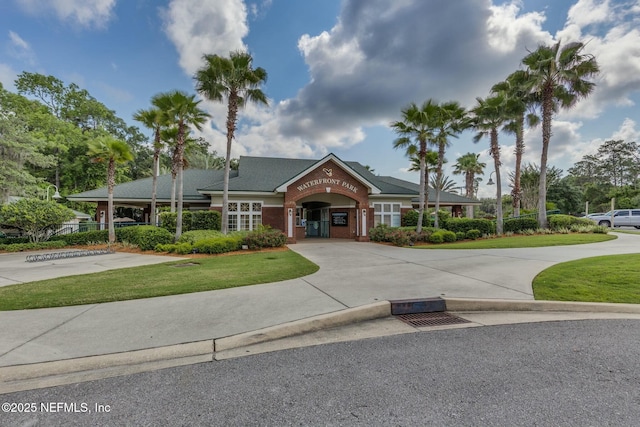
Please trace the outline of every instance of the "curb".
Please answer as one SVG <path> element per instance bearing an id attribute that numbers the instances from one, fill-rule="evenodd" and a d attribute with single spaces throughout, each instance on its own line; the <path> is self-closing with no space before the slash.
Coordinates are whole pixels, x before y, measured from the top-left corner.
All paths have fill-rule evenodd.
<path id="1" fill-rule="evenodd" d="M 640 304 L 608 303 L 574 302 L 550 301 L 520 300 L 490 299 L 471 299 L 442 297 L 445 301 L 447 311 L 463 312 L 478 311 L 499 311 L 503 312 L 514 311 L 534 311 L 557 312 L 579 312 L 640 314 Z"/>
<path id="2" fill-rule="evenodd" d="M 387 300 L 376 303 L 315 316 L 237 335 L 220 338 L 133 351 L 29 364 L 0 367 L 0 394 L 57 386 L 179 366 L 214 361 L 216 352 L 227 350 L 319 330 L 390 316 L 392 307 Z"/>

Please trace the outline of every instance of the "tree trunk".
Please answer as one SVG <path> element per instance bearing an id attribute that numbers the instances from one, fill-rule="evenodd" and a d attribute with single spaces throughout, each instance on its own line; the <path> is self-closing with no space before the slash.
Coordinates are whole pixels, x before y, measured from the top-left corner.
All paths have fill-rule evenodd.
<path id="1" fill-rule="evenodd" d="M 543 94 L 543 103 L 542 110 L 543 114 L 542 121 L 542 148 L 540 170 L 539 192 L 538 207 L 538 222 L 540 228 L 548 228 L 546 209 L 546 182 L 547 168 L 548 150 L 551 134 L 551 123 L 553 111 L 553 88 L 551 85 L 547 85 L 544 89 Z"/>
<path id="2" fill-rule="evenodd" d="M 229 225 L 228 218 L 229 189 L 230 171 L 231 152 L 232 142 L 234 136 L 238 107 L 237 93 L 231 92 L 229 96 L 229 104 L 227 122 L 227 140 L 225 162 L 224 172 L 223 193 L 221 227 L 222 233 L 227 234 Z"/>
<path id="3" fill-rule="evenodd" d="M 475 177 L 473 172 L 466 172 L 465 175 L 466 198 L 474 198 L 474 179 Z M 473 218 L 474 216 L 473 210 L 474 210 L 473 206 L 467 205 L 466 208 L 466 218 Z"/>
<path id="4" fill-rule="evenodd" d="M 157 225 L 156 216 L 157 192 L 157 185 L 159 170 L 160 148 L 159 149 L 158 137 L 156 137 L 156 147 L 154 148 L 153 165 L 152 191 L 152 196 L 150 210 L 150 220 L 149 222 L 153 225 Z"/>
<path id="5" fill-rule="evenodd" d="M 522 195 L 521 184 L 521 164 L 524 151 L 524 141 L 523 137 L 524 127 L 524 114 L 518 118 L 516 130 L 515 164 L 514 181 L 514 185 L 512 193 L 513 203 L 513 217 L 520 217 L 521 199 Z"/>
<path id="6" fill-rule="evenodd" d="M 503 235 L 503 220 L 502 199 L 500 169 L 501 162 L 500 161 L 500 149 L 498 143 L 498 133 L 496 128 L 491 129 L 491 153 L 494 160 L 494 164 L 496 177 L 496 235 Z"/>
<path id="7" fill-rule="evenodd" d="M 108 236 L 109 244 L 113 244 L 116 240 L 115 231 L 114 217 L 113 213 L 114 209 L 113 195 L 113 191 L 115 184 L 115 162 L 113 159 L 109 159 L 107 172 L 108 192 L 108 211 L 107 215 L 108 221 Z"/>
<path id="8" fill-rule="evenodd" d="M 420 168 L 419 198 L 418 219 L 418 222 L 416 226 L 416 232 L 421 234 L 422 228 L 422 224 L 424 216 L 425 207 L 426 173 L 426 141 L 420 141 L 420 153 L 419 151 Z"/>
<path id="9" fill-rule="evenodd" d="M 439 143 L 438 161 L 436 183 L 436 189 L 435 211 L 436 213 L 434 221 L 434 227 L 439 229 L 439 219 L 438 214 L 440 207 L 440 198 L 442 174 L 442 170 L 444 159 L 445 150 L 445 146 L 443 142 Z"/>
<path id="10" fill-rule="evenodd" d="M 183 184 L 184 162 L 183 163 L 184 155 L 184 123 L 179 123 L 177 150 L 178 161 L 177 168 L 177 205 L 176 228 L 175 241 L 177 242 L 182 233 L 183 211 Z"/>

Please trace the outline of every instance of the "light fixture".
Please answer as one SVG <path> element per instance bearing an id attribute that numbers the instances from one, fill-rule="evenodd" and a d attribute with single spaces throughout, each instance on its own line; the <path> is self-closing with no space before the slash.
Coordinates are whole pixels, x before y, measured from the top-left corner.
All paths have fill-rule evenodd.
<path id="1" fill-rule="evenodd" d="M 62 197 L 60 194 L 57 186 L 53 184 L 52 184 L 47 187 L 47 201 L 49 201 L 49 189 L 52 187 L 56 188 L 54 193 L 51 197 L 56 200 L 61 199 Z"/>
<path id="2" fill-rule="evenodd" d="M 492 181 L 492 177 L 495 172 L 494 170 L 493 172 L 491 172 L 489 180 L 488 179 L 487 185 L 493 185 L 495 184 L 493 180 Z"/>

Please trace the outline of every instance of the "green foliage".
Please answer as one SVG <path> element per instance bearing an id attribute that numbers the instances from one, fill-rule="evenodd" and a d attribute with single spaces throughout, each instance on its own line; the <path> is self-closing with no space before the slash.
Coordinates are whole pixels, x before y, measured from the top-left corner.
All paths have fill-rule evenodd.
<path id="1" fill-rule="evenodd" d="M 416 227 L 418 223 L 419 212 L 416 210 L 410 210 L 402 217 L 401 222 L 402 226 L 407 227 Z M 425 212 L 422 223 L 423 227 L 428 227 L 433 225 L 433 221 L 430 220 L 429 215 Z"/>
<path id="2" fill-rule="evenodd" d="M 66 247 L 66 243 L 63 241 L 46 241 L 48 242 L 26 243 L 0 244 L 0 251 L 17 252 L 31 250 L 54 249 Z"/>
<path id="3" fill-rule="evenodd" d="M 186 242 L 170 244 L 159 244 L 153 249 L 157 252 L 165 252 L 174 253 L 178 254 L 183 255 L 189 254 L 193 252 L 193 244 Z"/>
<path id="4" fill-rule="evenodd" d="M 29 238 L 27 237 L 0 237 L 0 244 L 6 245 L 10 244 L 23 243 L 29 243 Z"/>
<path id="5" fill-rule="evenodd" d="M 504 231 L 507 232 L 519 233 L 523 230 L 530 229 L 535 229 L 539 226 L 536 218 L 530 217 L 526 217 L 524 218 L 516 218 L 508 219 L 504 221 Z"/>
<path id="6" fill-rule="evenodd" d="M 569 229 L 573 224 L 582 225 L 593 225 L 593 221 L 586 218 L 581 218 L 575 217 L 568 215 L 563 215 L 558 214 L 554 215 L 550 215 L 548 219 L 549 221 L 549 225 L 552 230 Z"/>
<path id="7" fill-rule="evenodd" d="M 243 243 L 248 246 L 249 249 L 257 249 L 275 247 L 283 247 L 286 243 L 287 237 L 282 231 L 264 227 L 264 228 L 250 232 L 244 239 Z"/>
<path id="8" fill-rule="evenodd" d="M 449 218 L 446 222 L 446 229 L 455 232 L 466 232 L 473 229 L 480 230 L 482 234 L 491 234 L 495 233 L 495 224 L 493 221 L 485 219 L 459 218 Z"/>
<path id="9" fill-rule="evenodd" d="M 221 213 L 217 211 L 213 210 L 199 210 L 191 212 L 191 223 L 190 230 L 220 230 L 221 224 Z M 184 224 L 184 218 L 183 221 Z"/>
<path id="10" fill-rule="evenodd" d="M 462 240 L 464 240 L 466 237 L 466 233 L 464 232 L 460 231 L 455 233 L 456 239 L 457 241 Z"/>
<path id="11" fill-rule="evenodd" d="M 444 229 L 448 229 L 447 223 L 451 220 L 453 219 L 450 212 L 442 209 L 437 212 L 438 217 L 439 227 Z"/>
<path id="12" fill-rule="evenodd" d="M 9 204 L 3 205 L 0 209 L 0 224 L 6 225 L 20 229 L 28 235 L 31 242 L 37 242 L 45 240 L 66 221 L 73 219 L 75 215 L 71 210 L 66 207 L 55 202 L 36 199 L 27 199 L 25 198 Z"/>
<path id="13" fill-rule="evenodd" d="M 163 228 L 150 225 L 144 225 L 142 226 L 135 226 L 119 228 L 116 233 L 118 240 L 136 245 L 142 250 L 154 250 L 158 244 L 167 244 L 173 242 L 173 236 L 171 232 Z"/>
<path id="14" fill-rule="evenodd" d="M 65 242 L 68 245 L 87 245 L 93 243 L 108 243 L 108 230 L 93 230 L 91 231 L 82 232 L 60 235 L 58 235 L 51 238 L 51 240 L 57 240 Z"/>
<path id="15" fill-rule="evenodd" d="M 443 234 L 444 230 L 438 230 L 430 235 L 428 239 L 429 244 L 430 243 L 436 244 L 443 243 L 444 241 L 444 236 Z"/>
<path id="16" fill-rule="evenodd" d="M 189 243 L 193 245 L 198 241 L 208 239 L 222 237 L 225 235 L 219 231 L 215 230 L 191 230 L 191 231 L 184 232 L 178 240 L 178 243 Z"/>
<path id="17" fill-rule="evenodd" d="M 466 232 L 466 238 L 471 240 L 475 240 L 481 237 L 482 236 L 482 232 L 479 230 L 475 229 L 471 229 Z"/>
<path id="18" fill-rule="evenodd" d="M 198 253 L 213 254 L 218 254 L 240 250 L 242 245 L 243 240 L 241 236 L 228 236 L 224 237 L 201 240 L 195 243 L 193 247 Z"/>
<path id="19" fill-rule="evenodd" d="M 380 224 L 375 227 L 369 229 L 369 237 L 371 241 L 378 242 L 383 242 L 387 241 L 386 236 L 390 229 L 390 227 L 384 224 Z"/>

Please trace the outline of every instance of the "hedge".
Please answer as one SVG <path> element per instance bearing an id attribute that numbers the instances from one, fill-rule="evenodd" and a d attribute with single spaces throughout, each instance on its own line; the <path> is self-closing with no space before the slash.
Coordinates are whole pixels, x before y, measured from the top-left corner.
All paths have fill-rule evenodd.
<path id="1" fill-rule="evenodd" d="M 89 231 L 74 233 L 53 236 L 49 241 L 64 241 L 68 245 L 86 245 L 94 243 L 108 243 L 108 230 L 95 230 L 93 231 Z M 118 229 L 116 229 L 116 236 L 118 233 Z"/>
<path id="2" fill-rule="evenodd" d="M 466 233 L 470 230 L 479 230 L 483 234 L 494 234 L 496 229 L 493 221 L 485 219 L 459 218 L 449 218 L 445 223 L 445 227 L 446 229 L 455 233 L 460 232 Z"/>
<path id="3" fill-rule="evenodd" d="M 416 210 L 410 210 L 401 218 L 401 223 L 403 227 L 416 227 L 418 223 L 419 212 Z M 422 223 L 423 227 L 429 227 L 433 225 L 433 221 L 430 220 L 430 216 L 426 210 L 423 216 L 423 221 Z"/>
<path id="4" fill-rule="evenodd" d="M 261 229 L 252 232 L 245 236 L 243 240 L 243 244 L 247 245 L 249 249 L 257 249 L 275 247 L 281 247 L 286 244 L 287 236 L 282 231 L 274 229 Z"/>
<path id="5" fill-rule="evenodd" d="M 63 248 L 67 244 L 63 241 L 45 241 L 47 242 L 26 243 L 0 244 L 0 251 L 14 252 L 18 252 L 28 250 L 55 249 Z"/>
<path id="6" fill-rule="evenodd" d="M 242 238 L 238 236 L 226 236 L 228 237 L 223 237 L 207 239 L 196 242 L 193 247 L 198 253 L 213 254 L 217 254 L 239 250 L 240 250 L 243 242 Z"/>
<path id="7" fill-rule="evenodd" d="M 536 218 L 530 217 L 523 218 L 513 218 L 505 220 L 503 226 L 504 232 L 508 232 L 519 233 L 525 230 L 529 229 L 534 230 L 538 228 L 538 222 Z"/>
<path id="8" fill-rule="evenodd" d="M 224 237 L 224 234 L 222 232 L 215 230 L 191 230 L 193 231 L 188 231 L 182 234 L 180 238 L 178 239 L 178 243 L 188 243 L 192 244 L 192 245 L 198 241 L 208 239 L 220 237 Z"/>
<path id="9" fill-rule="evenodd" d="M 173 242 L 173 234 L 167 230 L 163 228 L 150 225 L 144 225 L 140 226 L 125 227 L 117 230 L 116 235 L 119 241 L 126 242 L 136 245 L 142 250 L 154 250 L 158 244 L 167 244 Z"/>
<path id="10" fill-rule="evenodd" d="M 587 218 L 582 218 L 576 217 L 569 215 L 555 214 L 548 217 L 550 229 L 555 230 L 563 229 L 567 229 L 574 225 L 595 225 L 594 221 Z"/>
<path id="11" fill-rule="evenodd" d="M 185 232 L 195 230 L 220 230 L 221 226 L 221 215 L 219 211 L 203 210 L 193 211 L 183 210 L 182 231 Z M 175 233 L 177 221 L 177 213 L 173 212 L 162 212 L 160 215 L 160 219 L 161 227 L 166 229 L 172 233 Z"/>

